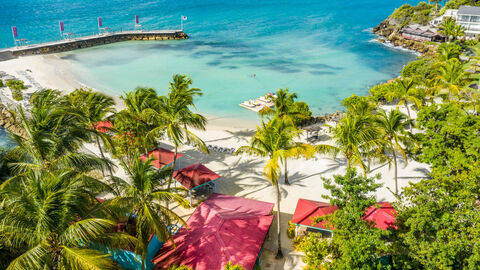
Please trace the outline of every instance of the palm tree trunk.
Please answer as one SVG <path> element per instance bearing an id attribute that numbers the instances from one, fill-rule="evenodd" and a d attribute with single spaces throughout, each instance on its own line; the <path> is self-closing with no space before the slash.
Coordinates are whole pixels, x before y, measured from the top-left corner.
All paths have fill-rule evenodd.
<path id="1" fill-rule="evenodd" d="M 405 107 L 406 107 L 409 120 L 413 119 L 411 117 L 410 111 L 408 105 L 408 103 L 405 99 Z M 412 123 L 410 123 L 410 132 L 413 132 Z"/>
<path id="2" fill-rule="evenodd" d="M 281 215 L 280 208 L 280 194 L 278 182 L 276 183 L 278 184 L 274 184 L 276 190 L 277 204 L 277 234 L 278 244 L 278 248 L 276 256 L 276 259 L 280 259 L 283 258 L 283 254 L 281 246 L 281 224 L 280 213 Z"/>
<path id="3" fill-rule="evenodd" d="M 101 146 L 100 141 L 98 136 L 96 136 L 95 135 L 97 144 L 100 154 L 101 158 L 104 159 L 105 159 L 105 157 Z M 113 172 L 111 167 L 109 163 L 108 167 L 107 165 L 111 178 L 113 178 Z M 103 175 L 103 170 L 102 173 Z"/>
<path id="4" fill-rule="evenodd" d="M 397 165 L 397 159 L 395 151 L 393 151 L 394 165 L 394 172 L 395 188 L 395 194 L 398 195 L 398 182 Z"/>
<path id="5" fill-rule="evenodd" d="M 288 175 L 287 164 L 287 160 L 285 157 L 284 161 L 284 165 L 285 183 L 286 185 L 290 185 L 289 181 L 288 180 Z"/>
<path id="6" fill-rule="evenodd" d="M 146 256 L 146 252 L 142 252 L 142 270 L 145 270 L 146 266 L 145 267 Z"/>

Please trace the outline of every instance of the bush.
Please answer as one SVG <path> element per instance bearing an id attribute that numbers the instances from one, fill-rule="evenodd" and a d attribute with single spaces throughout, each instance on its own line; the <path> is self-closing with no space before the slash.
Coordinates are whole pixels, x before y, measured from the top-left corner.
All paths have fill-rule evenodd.
<path id="1" fill-rule="evenodd" d="M 17 101 L 22 101 L 23 99 L 23 95 L 21 90 L 15 89 L 11 89 L 13 99 Z"/>
<path id="2" fill-rule="evenodd" d="M 295 233 L 296 225 L 292 224 L 290 220 L 288 223 L 288 225 L 289 225 L 287 229 L 287 234 L 288 238 L 293 239 L 295 237 Z"/>
<path id="3" fill-rule="evenodd" d="M 23 90 L 28 88 L 24 86 L 24 82 L 21 80 L 9 80 L 6 82 L 6 86 L 13 90 Z"/>
<path id="4" fill-rule="evenodd" d="M 329 247 L 328 240 L 322 240 L 319 234 L 315 233 L 309 233 L 309 235 L 303 238 L 299 242 L 298 247 L 305 255 L 303 260 L 307 265 L 306 269 L 320 269 L 325 259 L 329 254 Z"/>
<path id="5" fill-rule="evenodd" d="M 466 46 L 471 47 L 477 45 L 479 41 L 477 40 L 473 40 L 473 39 L 471 40 L 466 40 L 465 43 Z"/>
<path id="6" fill-rule="evenodd" d="M 4 84 L 2 80 L 0 80 L 0 87 L 4 87 Z"/>
<path id="7" fill-rule="evenodd" d="M 308 104 L 306 102 L 296 101 L 294 104 L 294 111 L 298 112 L 299 114 L 295 117 L 294 121 L 296 125 L 300 125 L 310 120 L 312 115 L 312 113 L 309 108 Z"/>
<path id="8" fill-rule="evenodd" d="M 377 85 L 373 87 L 369 90 L 371 97 L 371 99 L 375 102 L 385 102 L 388 100 L 385 96 L 386 94 L 391 92 L 395 92 L 397 88 L 397 84 L 396 81 L 391 81 L 393 82 L 389 82 L 382 84 Z"/>
<path id="9" fill-rule="evenodd" d="M 401 76 L 405 78 L 411 77 L 412 78 L 416 78 L 423 81 L 427 79 L 432 79 L 434 75 L 435 69 L 433 68 L 434 60 L 429 58 L 423 58 L 418 60 L 410 62 L 405 66 L 404 67 L 401 72 Z"/>
<path id="10" fill-rule="evenodd" d="M 426 25 L 430 22 L 433 17 L 432 12 L 434 5 L 428 4 L 425 2 L 421 2 L 416 6 L 412 6 L 408 4 L 405 4 L 395 10 L 390 17 L 394 19 L 400 20 L 401 26 L 404 26 L 408 24 L 418 23 L 419 24 Z"/>

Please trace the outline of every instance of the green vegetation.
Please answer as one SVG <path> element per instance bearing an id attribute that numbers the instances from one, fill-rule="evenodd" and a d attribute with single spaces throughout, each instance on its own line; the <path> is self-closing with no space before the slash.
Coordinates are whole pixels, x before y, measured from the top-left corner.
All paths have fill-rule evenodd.
<path id="1" fill-rule="evenodd" d="M 400 21 L 402 26 L 412 24 L 419 23 L 417 24 L 427 25 L 433 17 L 434 13 L 435 6 L 425 2 L 421 2 L 416 6 L 412 6 L 408 4 L 405 4 L 398 8 L 392 13 L 390 17 Z"/>
<path id="2" fill-rule="evenodd" d="M 277 258 L 284 257 L 281 249 L 280 226 L 281 222 L 280 217 L 280 204 L 281 198 L 278 180 L 281 169 L 279 164 L 283 161 L 285 168 L 285 183 L 288 184 L 286 160 L 289 158 L 296 158 L 303 157 L 308 158 L 312 157 L 315 152 L 313 146 L 293 141 L 301 134 L 292 122 L 287 119 L 278 117 L 274 117 L 268 123 L 262 122 L 261 126 L 257 126 L 257 131 L 253 136 L 248 146 L 243 146 L 238 149 L 235 154 L 246 153 L 255 156 L 268 158 L 268 162 L 264 168 L 263 173 L 265 177 L 275 189 L 277 201 L 277 237 L 278 243 Z"/>
<path id="3" fill-rule="evenodd" d="M 361 219 L 366 209 L 376 203 L 376 197 L 371 195 L 377 189 L 382 185 L 375 183 L 376 178 L 368 178 L 357 175 L 355 169 L 347 169 L 347 173 L 343 176 L 339 175 L 335 175 L 332 180 L 323 178 L 325 188 L 330 191 L 331 196 L 323 196 L 330 200 L 330 205 L 337 205 L 340 209 L 333 214 L 324 218 L 317 219 L 317 223 L 326 219 L 327 223 L 330 228 L 335 228 L 332 239 L 320 239 L 314 235 L 304 238 L 299 245 L 300 249 L 305 252 L 305 261 L 308 265 L 310 269 L 382 269 L 378 258 L 378 254 L 387 251 L 386 241 L 382 238 L 388 233 L 372 226 L 373 224 Z"/>
<path id="4" fill-rule="evenodd" d="M 227 266 L 226 264 L 224 270 L 244 270 L 246 269 L 241 266 L 237 264 L 234 265 L 230 262 L 228 262 Z"/>
<path id="5" fill-rule="evenodd" d="M 449 41 L 455 40 L 464 35 L 465 28 L 463 26 L 456 24 L 456 20 L 454 18 L 448 17 L 442 23 L 440 27 L 440 33 L 447 37 Z"/>
<path id="6" fill-rule="evenodd" d="M 0 87 L 4 87 L 3 79 L 2 81 L 0 78 Z"/>
<path id="7" fill-rule="evenodd" d="M 189 207 L 182 197 L 183 190 L 168 188 L 164 185 L 171 180 L 172 169 L 168 168 L 158 171 L 150 166 L 150 159 L 145 163 L 137 158 L 145 149 L 156 144 L 156 140 L 166 135 L 168 126 L 163 117 L 166 113 L 159 103 L 167 97 L 152 95 L 152 91 L 138 89 L 125 95 L 132 101 L 123 113 L 116 113 L 111 98 L 89 90 L 79 89 L 66 96 L 55 90 L 44 90 L 34 93 L 30 100 L 31 107 L 27 113 L 20 107 L 13 113 L 26 132 L 26 137 L 11 135 L 16 144 L 2 159 L 2 166 L 9 166 L 0 188 L 0 254 L 2 266 L 11 269 L 119 269 L 111 257 L 105 254 L 103 250 L 127 249 L 141 255 L 143 270 L 150 236 L 155 233 L 164 242 L 172 239 L 171 231 L 166 228 L 177 222 L 185 222 L 168 207 L 168 202 L 175 201 L 181 206 Z M 99 121 L 117 121 L 120 128 L 118 132 L 131 139 L 127 150 L 122 140 L 108 137 L 94 127 Z M 83 144 L 94 141 L 100 149 L 100 157 L 80 151 Z M 126 173 L 127 178 L 118 178 L 112 172 L 118 162 Z M 142 132 L 153 126 L 156 130 L 152 137 L 146 137 Z M 171 89 L 170 96 L 184 95 L 181 89 Z M 112 195 L 110 199 L 100 202 L 97 198 L 106 194 Z M 125 231 L 116 232 L 118 228 L 117 223 L 125 223 Z M 155 113 L 163 116 L 157 118 L 151 117 Z M 130 118 L 122 123 L 127 116 L 141 116 Z M 117 159 L 115 163 L 108 157 L 113 156 Z M 188 123 L 181 122 L 183 130 Z M 105 171 L 111 174 L 105 178 Z M 193 99 L 188 102 L 193 107 Z M 122 152 L 115 149 L 126 149 Z"/>
<path id="8" fill-rule="evenodd" d="M 273 98 L 274 104 L 273 108 L 268 107 L 264 107 L 259 113 L 262 117 L 266 116 L 279 118 L 287 120 L 293 122 L 297 126 L 310 120 L 312 114 L 307 103 L 303 102 L 296 101 L 297 97 L 298 98 L 296 93 L 290 93 L 288 88 L 283 89 L 279 89 L 276 94 L 277 98 Z"/>
<path id="9" fill-rule="evenodd" d="M 23 100 L 23 96 L 22 91 L 23 90 L 28 88 L 24 86 L 24 82 L 21 80 L 9 80 L 4 84 L 8 87 L 9 87 L 12 92 L 13 99 L 17 101 L 19 101 Z"/>

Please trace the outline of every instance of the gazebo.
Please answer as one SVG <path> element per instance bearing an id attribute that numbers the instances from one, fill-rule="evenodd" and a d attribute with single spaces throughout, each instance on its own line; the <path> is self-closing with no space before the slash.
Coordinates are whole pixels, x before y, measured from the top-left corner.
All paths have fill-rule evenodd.
<path id="1" fill-rule="evenodd" d="M 250 270 L 254 267 L 273 219 L 272 211 L 274 204 L 250 199 L 214 193 L 198 207 L 187 221 L 187 226 L 185 226 L 174 236 L 175 248 L 168 240 L 152 260 L 155 265 L 155 269 L 166 269 L 174 264 L 188 266 L 196 270 L 223 270 L 227 263 L 239 264 L 246 269 Z"/>
<path id="2" fill-rule="evenodd" d="M 144 163 L 149 157 L 153 157 L 154 159 L 151 163 L 155 168 L 160 169 L 164 167 L 165 166 L 172 164 L 174 160 L 174 152 L 171 151 L 160 147 L 158 147 L 148 153 L 148 157 L 144 154 L 140 156 L 140 161 L 141 159 Z M 177 158 L 175 158 L 179 161 L 180 158 L 184 155 L 180 153 L 177 153 Z M 180 162 L 178 162 L 176 167 L 180 167 Z"/>
<path id="3" fill-rule="evenodd" d="M 176 184 L 177 182 L 189 191 L 190 205 L 192 202 L 192 197 L 191 192 L 195 189 L 208 184 L 212 184 L 215 192 L 216 190 L 216 185 L 215 181 L 219 179 L 221 176 L 212 171 L 208 168 L 202 164 L 198 163 L 174 172 L 173 175 Z"/>
<path id="4" fill-rule="evenodd" d="M 292 224 L 296 225 L 295 233 L 298 234 L 298 229 L 302 226 L 313 229 L 332 233 L 332 228 L 327 228 L 325 223 L 325 221 L 312 225 L 314 218 L 321 217 L 334 213 L 339 208 L 335 205 L 333 206 L 328 203 L 303 199 L 299 199 L 293 216 L 291 220 Z M 394 225 L 397 213 L 393 208 L 389 202 L 379 202 L 371 206 L 365 211 L 365 215 L 361 218 L 364 220 L 370 221 L 374 223 L 376 228 L 379 228 L 385 230 L 389 228 L 396 228 L 396 226 Z"/>
<path id="5" fill-rule="evenodd" d="M 296 225 L 295 235 L 298 235 L 298 230 L 301 225 L 305 227 L 332 233 L 332 230 L 326 226 L 326 221 L 322 221 L 314 225 L 313 218 L 318 217 L 322 217 L 334 213 L 338 208 L 337 206 L 333 206 L 328 203 L 315 201 L 303 199 L 299 199 L 293 216 L 291 220 L 292 224 Z"/>

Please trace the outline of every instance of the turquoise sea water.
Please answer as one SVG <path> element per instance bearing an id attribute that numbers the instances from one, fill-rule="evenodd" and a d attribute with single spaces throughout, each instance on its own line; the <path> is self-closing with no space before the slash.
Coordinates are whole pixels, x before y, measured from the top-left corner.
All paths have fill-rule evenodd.
<path id="1" fill-rule="evenodd" d="M 127 42 L 64 53 L 60 56 L 72 62 L 74 74 L 80 81 L 97 89 L 118 95 L 139 85 L 153 87 L 161 94 L 166 93 L 171 76 L 176 73 L 188 74 L 193 78 L 194 86 L 201 88 L 205 94 L 197 102 L 198 109 L 204 113 L 237 118 L 253 118 L 255 114 L 238 106 L 243 101 L 286 87 L 298 93 L 299 99 L 307 101 L 315 113 L 327 113 L 341 108 L 340 101 L 351 94 L 366 94 L 369 87 L 398 75 L 402 66 L 416 57 L 410 53 L 386 47 L 374 41 L 370 30 L 392 12 L 395 8 L 408 1 L 393 0 L 389 1 L 371 0 L 343 1 L 222 1 L 214 0 L 192 1 L 98 1 L 20 0 L 12 1 L 0 0 L 3 4 L 0 10 L 0 44 L 11 45 L 10 25 L 16 25 L 21 36 L 36 41 L 58 38 L 58 21 L 63 19 L 67 31 L 83 34 L 96 32 L 96 17 L 102 16 L 105 25 L 114 29 L 133 29 L 134 16 L 139 14 L 142 25 L 149 29 L 179 29 L 180 15 L 189 17 L 184 23 L 185 32 L 192 38 L 184 41 Z"/>

